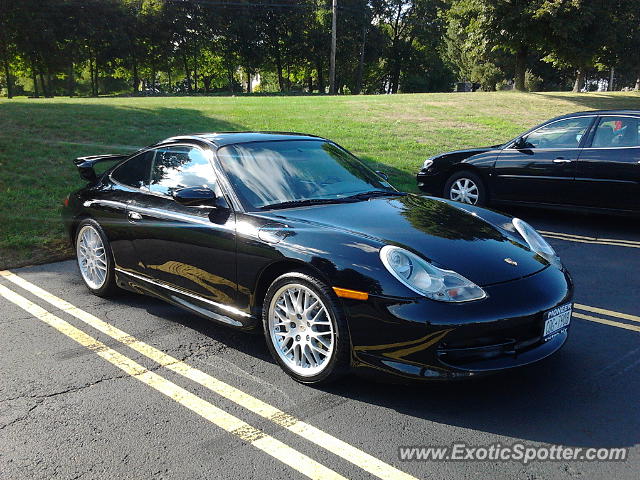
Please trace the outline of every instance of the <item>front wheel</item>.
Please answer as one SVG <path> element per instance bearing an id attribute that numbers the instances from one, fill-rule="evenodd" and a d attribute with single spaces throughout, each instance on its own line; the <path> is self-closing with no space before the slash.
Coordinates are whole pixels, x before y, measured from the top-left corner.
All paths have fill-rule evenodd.
<path id="1" fill-rule="evenodd" d="M 326 383 L 336 379 L 348 371 L 350 346 L 346 321 L 343 312 L 333 291 L 318 279 L 300 272 L 293 272 L 281 276 L 274 281 L 266 293 L 263 310 L 263 327 L 269 349 L 273 357 L 285 372 L 301 383 Z"/>
<path id="2" fill-rule="evenodd" d="M 446 182 L 444 190 L 444 196 L 448 199 L 468 204 L 482 206 L 487 204 L 487 191 L 481 178 L 475 173 L 468 171 L 461 171 L 452 175 Z"/>

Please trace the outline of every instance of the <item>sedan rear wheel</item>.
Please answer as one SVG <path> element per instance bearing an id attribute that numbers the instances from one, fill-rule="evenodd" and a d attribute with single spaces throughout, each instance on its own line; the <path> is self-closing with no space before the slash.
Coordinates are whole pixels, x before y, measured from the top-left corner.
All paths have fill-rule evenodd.
<path id="1" fill-rule="evenodd" d="M 349 343 L 346 338 L 347 332 L 346 323 L 334 293 L 319 280 L 306 274 L 296 272 L 284 275 L 275 280 L 267 292 L 264 305 L 263 322 L 268 345 L 273 357 L 284 370 L 295 379 L 304 383 L 318 383 L 333 380 L 348 370 Z"/>
<path id="2" fill-rule="evenodd" d="M 112 255 L 110 249 L 106 236 L 97 222 L 87 219 L 78 226 L 75 243 L 77 260 L 81 275 L 86 285 L 91 292 L 99 296 L 107 296 L 113 293 L 117 288 L 115 284 Z"/>
<path id="3" fill-rule="evenodd" d="M 474 205 L 482 205 L 486 204 L 486 193 L 484 185 L 479 176 L 472 172 L 462 171 L 451 176 L 446 183 L 445 188 L 445 196 L 451 200 Z"/>

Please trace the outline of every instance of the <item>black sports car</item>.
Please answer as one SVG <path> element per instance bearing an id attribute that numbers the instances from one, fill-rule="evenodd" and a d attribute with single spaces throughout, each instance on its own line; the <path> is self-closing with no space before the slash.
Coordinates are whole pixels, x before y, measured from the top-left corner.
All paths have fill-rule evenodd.
<path id="1" fill-rule="evenodd" d="M 516 204 L 607 211 L 616 210 L 620 213 L 640 213 L 640 111 L 620 110 L 581 112 L 554 118 L 501 145 L 448 152 L 427 159 L 417 175 L 418 187 L 426 192 L 461 202 L 477 205 L 496 204 Z"/>
<path id="2" fill-rule="evenodd" d="M 312 136 L 272 133 L 216 133 L 170 138 L 129 156 L 107 155 L 75 159 L 78 169 L 89 185 L 67 197 L 62 218 L 75 249 L 82 278 L 94 295 L 107 296 L 120 288 L 156 296 L 214 321 L 242 329 L 262 328 L 272 356 L 290 376 L 301 382 L 312 383 L 331 380 L 353 368 L 373 372 L 385 372 L 411 378 L 442 378 L 465 377 L 531 363 L 554 353 L 565 341 L 571 314 L 572 282 L 552 248 L 524 221 L 472 206 L 399 192 L 343 148 L 330 141 Z M 96 175 L 95 164 L 115 160 L 116 165 Z"/>

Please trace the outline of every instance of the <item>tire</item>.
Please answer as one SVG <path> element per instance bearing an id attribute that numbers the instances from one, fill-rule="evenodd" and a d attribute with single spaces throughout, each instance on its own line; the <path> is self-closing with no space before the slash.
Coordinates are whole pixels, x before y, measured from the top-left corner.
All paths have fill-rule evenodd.
<path id="1" fill-rule="evenodd" d="M 309 384 L 329 383 L 339 378 L 348 372 L 351 349 L 347 323 L 338 299 L 333 290 L 315 277 L 299 272 L 291 272 L 278 277 L 267 290 L 264 301 L 262 318 L 265 338 L 269 349 L 275 360 L 285 372 L 298 382 Z M 309 310 L 303 311 L 296 303 L 299 295 L 303 295 L 301 302 Z M 314 305 L 315 299 L 320 303 Z M 317 335 L 309 335 L 310 331 Z"/>
<path id="2" fill-rule="evenodd" d="M 115 282 L 114 263 L 112 254 L 108 240 L 103 230 L 95 220 L 85 219 L 80 222 L 76 230 L 74 246 L 76 251 L 76 257 L 81 276 L 88 289 L 95 295 L 102 297 L 110 297 L 119 291 Z"/>
<path id="3" fill-rule="evenodd" d="M 455 173 L 446 181 L 444 189 L 444 197 L 451 200 L 478 206 L 483 206 L 487 204 L 488 200 L 488 193 L 484 183 L 480 177 L 475 173 L 467 170 L 463 170 Z"/>

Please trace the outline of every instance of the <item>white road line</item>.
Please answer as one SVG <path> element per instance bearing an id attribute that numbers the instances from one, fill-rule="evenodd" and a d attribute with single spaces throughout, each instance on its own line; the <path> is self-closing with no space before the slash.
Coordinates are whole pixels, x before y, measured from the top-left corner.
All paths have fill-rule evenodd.
<path id="1" fill-rule="evenodd" d="M 1 276 L 45 301 L 142 354 L 163 366 L 199 384 L 237 404 L 265 418 L 344 459 L 375 476 L 387 480 L 416 480 L 414 477 L 339 439 L 291 415 L 256 398 L 141 341 L 121 330 L 86 312 L 9 271 L 0 271 Z"/>
<path id="2" fill-rule="evenodd" d="M 0 284 L 0 295 L 31 314 L 48 325 L 87 348 L 95 352 L 99 356 L 138 380 L 168 397 L 214 424 L 282 462 L 295 470 L 312 479 L 325 480 L 347 480 L 343 476 L 254 427 L 155 373 L 148 370 L 131 359 L 108 347 L 101 342 L 4 286 Z"/>

